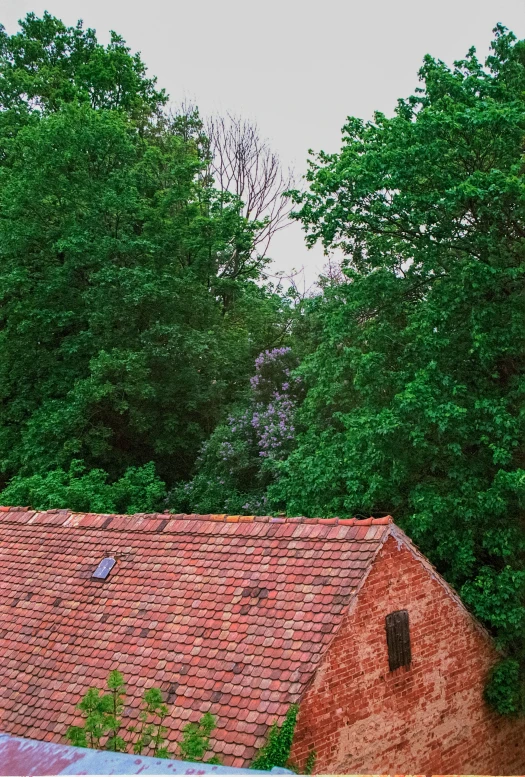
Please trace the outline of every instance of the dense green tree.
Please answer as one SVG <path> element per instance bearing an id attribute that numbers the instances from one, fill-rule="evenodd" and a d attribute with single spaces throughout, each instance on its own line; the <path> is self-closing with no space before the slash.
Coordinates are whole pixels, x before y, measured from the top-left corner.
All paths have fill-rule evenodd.
<path id="1" fill-rule="evenodd" d="M 293 514 L 333 515 L 392 513 L 457 588 L 473 611 L 491 626 L 500 644 L 523 660 L 525 653 L 525 276 L 525 183 L 523 172 L 525 121 L 525 44 L 497 26 L 491 54 L 483 67 L 472 50 L 452 68 L 427 56 L 420 72 L 421 86 L 411 98 L 400 100 L 392 119 L 377 113 L 373 121 L 347 120 L 340 154 L 319 154 L 309 163 L 309 190 L 294 195 L 308 242 L 344 249 L 346 282 L 329 284 L 315 309 L 323 330 L 322 342 L 299 370 L 309 389 L 297 420 L 300 431 L 296 449 L 281 466 L 280 479 L 269 489 L 272 499 Z"/>
<path id="2" fill-rule="evenodd" d="M 94 29 L 84 29 L 81 21 L 74 27 L 66 27 L 60 20 L 45 12 L 41 19 L 31 12 L 20 23 L 20 31 L 10 37 L 0 24 L 0 103 L 3 109 L 14 109 L 19 113 L 36 109 L 46 112 L 59 110 L 65 104 L 80 102 L 95 109 L 122 110 L 139 120 L 158 113 L 167 100 L 164 90 L 156 91 L 156 78 L 147 78 L 145 65 L 138 54 L 132 55 L 121 36 L 112 31 L 110 43 L 105 47 L 99 43 Z"/>
<path id="3" fill-rule="evenodd" d="M 164 509 L 166 498 L 166 486 L 156 473 L 154 463 L 150 462 L 140 467 L 129 467 L 120 478 L 109 482 L 108 473 L 99 468 L 92 468 L 88 470 L 82 461 L 73 460 L 67 470 L 59 467 L 44 473 L 38 473 L 28 476 L 16 475 L 2 492 L 2 502 L 11 505 L 31 505 L 34 509 L 43 510 L 61 508 L 81 512 L 133 514 L 139 512 L 153 513 Z"/>
<path id="4" fill-rule="evenodd" d="M 155 90 L 138 56 L 132 56 L 119 37 L 103 49 L 90 29 L 66 28 L 49 14 L 39 20 L 30 14 L 22 25 L 22 33 L 9 37 L 3 32 L 0 43 L 4 63 L 0 88 L 0 385 L 0 482 L 17 475 L 16 488 L 23 491 L 22 478 L 53 473 L 54 482 L 63 482 L 73 460 L 108 473 L 110 482 L 123 476 L 127 469 L 152 463 L 168 485 L 189 472 L 202 441 L 214 428 L 224 409 L 246 386 L 255 356 L 262 348 L 275 346 L 286 335 L 288 314 L 279 294 L 258 284 L 262 264 L 250 261 L 256 224 L 243 218 L 238 198 L 215 190 L 207 173 L 206 145 L 198 115 L 171 119 L 159 113 L 165 95 Z M 241 273 L 229 271 L 233 253 L 248 256 Z"/>

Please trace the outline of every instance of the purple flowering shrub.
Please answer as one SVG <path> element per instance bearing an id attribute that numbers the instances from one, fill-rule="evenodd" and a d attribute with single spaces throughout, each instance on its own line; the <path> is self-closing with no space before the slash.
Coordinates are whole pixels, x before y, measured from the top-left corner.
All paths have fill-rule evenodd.
<path id="1" fill-rule="evenodd" d="M 295 436 L 294 417 L 297 402 L 300 395 L 302 386 L 300 378 L 292 376 L 292 369 L 297 366 L 290 347 L 282 347 L 265 351 L 258 356 L 255 363 L 256 373 L 250 380 L 252 397 L 250 422 L 255 432 L 259 457 L 269 460 L 279 460 L 285 457 L 289 452 Z"/>
<path id="2" fill-rule="evenodd" d="M 294 415 L 302 394 L 301 379 L 292 374 L 297 362 L 288 346 L 262 352 L 255 361 L 255 373 L 251 380 L 246 402 L 241 406 L 232 409 L 226 421 L 218 426 L 204 445 L 198 460 L 196 474 L 190 482 L 176 488 L 170 496 L 170 506 L 178 510 L 203 513 L 224 512 L 234 514 L 264 514 L 269 508 L 266 492 L 269 485 L 276 480 L 277 469 L 276 464 L 288 456 L 294 444 L 295 436 Z"/>
<path id="3" fill-rule="evenodd" d="M 290 347 L 281 347 L 262 352 L 255 361 L 255 374 L 250 380 L 250 385 L 255 402 L 267 404 L 280 395 L 285 395 L 291 399 L 295 399 L 300 392 L 301 381 L 299 377 L 292 378 L 292 370 L 298 365 Z"/>

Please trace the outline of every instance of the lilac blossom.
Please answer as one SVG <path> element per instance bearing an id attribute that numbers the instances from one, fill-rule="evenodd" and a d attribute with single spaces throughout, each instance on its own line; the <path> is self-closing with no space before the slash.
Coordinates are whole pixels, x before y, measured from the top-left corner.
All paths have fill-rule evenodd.
<path id="1" fill-rule="evenodd" d="M 255 373 L 250 382 L 250 394 L 244 408 L 231 412 L 223 425 L 219 426 L 202 448 L 199 458 L 199 473 L 192 482 L 184 487 L 187 497 L 197 504 L 200 498 L 213 500 L 216 509 L 262 514 L 269 509 L 266 496 L 262 492 L 276 475 L 275 463 L 286 458 L 293 447 L 295 436 L 295 420 L 296 408 L 303 390 L 301 378 L 291 375 L 297 363 L 289 347 L 280 347 L 260 353 L 255 362 Z M 220 508 L 216 501 L 223 502 Z"/>
<path id="2" fill-rule="evenodd" d="M 260 353 L 255 362 L 255 373 L 250 382 L 253 393 L 252 411 L 250 425 L 255 433 L 258 457 L 264 459 L 282 459 L 287 453 L 294 438 L 295 431 L 293 419 L 294 419 L 298 390 L 302 389 L 300 378 L 296 378 L 292 381 L 290 377 L 294 359 L 290 348 L 282 347 Z"/>
<path id="3" fill-rule="evenodd" d="M 292 366 L 295 366 L 295 359 L 289 347 L 279 347 L 271 350 L 267 350 L 259 355 L 255 361 L 255 374 L 250 380 L 250 385 L 256 401 L 267 402 L 277 392 L 288 391 L 291 385 L 289 380 Z"/>

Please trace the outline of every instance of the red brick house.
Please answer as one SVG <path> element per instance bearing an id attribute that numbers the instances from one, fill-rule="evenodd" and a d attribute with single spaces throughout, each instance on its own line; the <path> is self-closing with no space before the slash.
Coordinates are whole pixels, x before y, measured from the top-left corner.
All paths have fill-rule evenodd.
<path id="1" fill-rule="evenodd" d="M 317 772 L 452 774 L 525 774 L 525 723 L 497 717 L 482 701 L 485 675 L 498 656 L 488 635 L 464 608 L 457 596 L 389 518 L 359 520 L 213 516 L 151 515 L 121 516 L 73 514 L 67 511 L 34 512 L 23 508 L 0 508 L 0 731 L 55 742 L 63 741 L 66 728 L 75 721 L 75 705 L 90 685 L 102 685 L 110 669 L 122 670 L 128 683 L 128 716 L 135 717 L 144 687 L 161 687 L 173 710 L 168 724 L 175 742 L 183 725 L 210 710 L 219 719 L 212 748 L 229 766 L 247 766 L 265 738 L 269 724 L 283 718 L 291 702 L 301 704 L 291 757 L 302 766 L 311 750 L 317 751 Z"/>

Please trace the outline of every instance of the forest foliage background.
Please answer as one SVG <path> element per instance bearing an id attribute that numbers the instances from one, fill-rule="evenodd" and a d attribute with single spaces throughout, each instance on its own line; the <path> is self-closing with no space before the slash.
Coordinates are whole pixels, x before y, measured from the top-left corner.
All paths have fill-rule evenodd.
<path id="1" fill-rule="evenodd" d="M 247 135 L 238 120 L 204 123 L 195 108 L 173 110 L 142 61 L 115 32 L 108 46 L 99 45 L 94 30 L 28 14 L 16 35 L 0 34 L 0 502 L 34 507 L 130 513 L 160 510 L 329 516 L 392 514 L 462 596 L 469 609 L 490 628 L 505 656 L 490 678 L 486 697 L 501 713 L 517 715 L 525 710 L 525 377 L 525 194 L 523 157 L 525 130 L 525 43 L 498 24 L 488 59 L 480 63 L 473 49 L 452 67 L 427 55 L 414 94 L 400 101 L 392 118 L 378 112 L 370 122 L 348 117 L 339 154 L 312 154 L 304 187 L 283 192 L 289 181 L 263 143 L 243 167 L 266 158 L 272 199 L 257 199 L 219 153 Z M 323 277 L 310 296 L 268 281 L 268 244 L 292 203 L 308 244 L 343 249 L 342 268 Z"/>

